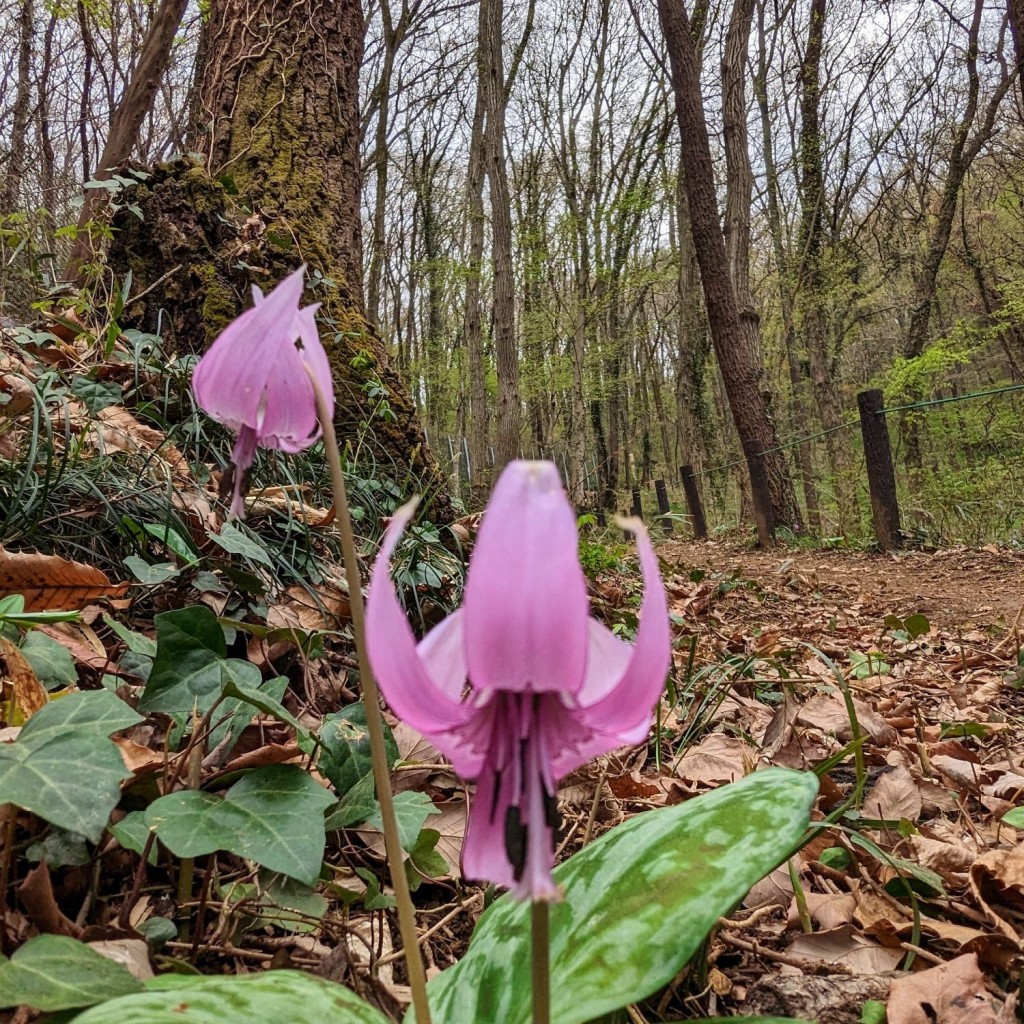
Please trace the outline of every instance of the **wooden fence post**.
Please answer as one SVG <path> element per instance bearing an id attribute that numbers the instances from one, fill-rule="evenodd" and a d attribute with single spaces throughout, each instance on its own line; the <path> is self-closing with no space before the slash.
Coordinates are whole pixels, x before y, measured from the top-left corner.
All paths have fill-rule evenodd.
<path id="1" fill-rule="evenodd" d="M 707 538 L 707 524 L 694 472 L 692 466 L 688 464 L 679 468 L 686 503 L 692 521 L 695 540 L 702 540 Z"/>
<path id="2" fill-rule="evenodd" d="M 759 545 L 763 547 L 770 547 L 774 541 L 774 517 L 766 472 L 762 454 L 763 446 L 759 440 L 751 439 L 743 442 L 743 449 L 749 471 L 755 520 Z"/>
<path id="3" fill-rule="evenodd" d="M 667 517 L 670 512 L 670 506 L 666 486 L 664 479 L 657 479 L 655 482 L 655 489 L 658 506 L 661 517 L 661 523 L 663 531 L 668 535 L 673 534 L 674 530 L 673 520 Z"/>
<path id="4" fill-rule="evenodd" d="M 873 389 L 858 393 L 857 398 L 860 417 L 872 510 L 877 543 L 882 550 L 890 550 L 899 547 L 901 543 L 899 509 L 889 435 L 885 416 L 879 414 L 884 407 L 882 390 Z"/>
<path id="5" fill-rule="evenodd" d="M 598 509 L 594 513 L 597 527 L 603 528 L 607 526 L 607 517 L 605 511 L 602 509 Z"/>
<path id="6" fill-rule="evenodd" d="M 631 492 L 632 498 L 631 515 L 643 520 L 643 515 L 641 499 L 641 493 L 638 488 L 634 488 Z"/>

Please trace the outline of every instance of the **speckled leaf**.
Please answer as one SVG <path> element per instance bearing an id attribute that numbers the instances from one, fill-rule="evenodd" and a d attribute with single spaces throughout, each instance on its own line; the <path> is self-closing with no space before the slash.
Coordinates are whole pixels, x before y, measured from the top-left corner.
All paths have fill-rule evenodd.
<path id="1" fill-rule="evenodd" d="M 286 1021 L 291 1024 L 389 1024 L 384 1016 L 347 989 L 332 982 L 295 971 L 275 970 L 262 973 L 231 977 L 167 975 L 148 983 L 149 991 L 108 1001 L 73 1018 L 72 1024 L 249 1024 L 255 1021 Z"/>
<path id="2" fill-rule="evenodd" d="M 692 955 L 719 917 L 728 913 L 753 885 L 789 855 L 807 826 L 818 782 L 813 775 L 769 768 L 680 805 L 640 814 L 614 829 L 563 864 L 554 874 L 566 897 L 551 908 L 552 1024 L 580 1024 L 647 996 L 669 982 Z M 482 916 L 464 959 L 429 983 L 430 1001 L 434 1018 L 449 1024 L 528 1024 L 530 1017 L 529 906 L 505 896 Z M 411 1010 L 406 1024 L 416 1019 Z"/>
<path id="3" fill-rule="evenodd" d="M 103 956 L 85 944 L 67 936 L 41 935 L 28 940 L 9 960 L 0 960 L 0 1007 L 27 1005 L 37 1010 L 49 1012 L 85 1006 L 141 989 L 141 984 L 121 965 Z"/>

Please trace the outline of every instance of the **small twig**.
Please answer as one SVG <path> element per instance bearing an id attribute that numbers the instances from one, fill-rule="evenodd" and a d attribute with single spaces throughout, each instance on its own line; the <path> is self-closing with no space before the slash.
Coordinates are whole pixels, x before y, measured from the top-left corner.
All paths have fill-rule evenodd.
<path id="1" fill-rule="evenodd" d="M 748 941 L 728 933 L 721 933 L 718 938 L 726 944 L 769 960 L 797 968 L 805 972 L 819 962 L 776 952 L 765 948 L 755 941 Z M 831 973 L 840 974 L 853 974 L 852 968 L 838 962 L 829 962 L 828 966 Z"/>
<path id="2" fill-rule="evenodd" d="M 584 834 L 583 843 L 584 847 L 588 845 L 590 841 L 601 797 L 607 774 L 607 766 L 602 771 L 596 786 L 590 809 Z"/>
<path id="3" fill-rule="evenodd" d="M 467 911 L 477 902 L 482 900 L 482 893 L 475 893 L 467 899 L 461 902 L 429 928 L 420 935 L 418 941 L 422 945 L 442 928 L 462 912 Z M 404 957 L 404 950 L 400 949 L 394 951 L 379 959 L 378 966 L 386 965 Z"/>

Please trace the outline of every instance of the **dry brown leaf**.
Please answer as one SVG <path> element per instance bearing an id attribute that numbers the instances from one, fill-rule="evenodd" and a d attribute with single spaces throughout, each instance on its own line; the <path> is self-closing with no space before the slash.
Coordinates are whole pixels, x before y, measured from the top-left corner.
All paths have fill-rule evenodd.
<path id="1" fill-rule="evenodd" d="M 126 767 L 136 778 L 153 774 L 161 769 L 164 764 L 164 756 L 162 752 L 154 750 L 124 737 L 115 736 L 111 739 L 119 749 Z"/>
<path id="2" fill-rule="evenodd" d="M 48 700 L 47 692 L 18 648 L 6 638 L 0 637 L 0 690 L 6 695 L 9 691 L 14 713 L 10 715 L 11 721 L 21 724 L 44 706 Z"/>
<path id="3" fill-rule="evenodd" d="M 677 764 L 676 773 L 680 778 L 710 786 L 732 782 L 749 774 L 756 760 L 757 749 L 740 738 L 719 733 L 711 733 L 696 746 L 689 749 Z"/>
<path id="4" fill-rule="evenodd" d="M 975 955 L 969 954 L 930 969 L 896 979 L 892 982 L 887 1009 L 888 1024 L 996 1024 L 997 1007 L 986 991 L 984 979 Z"/>
<path id="5" fill-rule="evenodd" d="M 845 743 L 852 739 L 852 728 L 845 703 L 839 694 L 823 694 L 810 698 L 799 710 L 798 721 L 831 733 Z M 854 699 L 853 704 L 859 726 L 876 744 L 889 745 L 896 741 L 898 733 L 864 702 Z"/>
<path id="6" fill-rule="evenodd" d="M 895 968 L 904 955 L 902 950 L 891 950 L 855 933 L 846 925 L 832 930 L 799 935 L 786 950 L 789 955 L 802 958 L 812 962 L 819 961 L 842 964 L 858 974 L 879 974 Z"/>
<path id="7" fill-rule="evenodd" d="M 333 584 L 322 584 L 311 588 L 300 585 L 294 585 L 286 589 L 280 599 L 268 609 L 267 624 L 273 628 L 296 628 L 308 632 L 339 629 L 351 619 L 351 609 L 347 594 Z"/>
<path id="8" fill-rule="evenodd" d="M 19 900 L 30 920 L 39 932 L 70 936 L 76 938 L 82 934 L 82 929 L 62 912 L 55 899 L 48 866 L 45 861 L 40 861 L 38 865 L 28 872 L 17 891 Z"/>
<path id="9" fill-rule="evenodd" d="M 909 841 L 919 863 L 924 867 L 936 872 L 946 880 L 961 884 L 965 878 L 976 858 L 976 852 L 958 844 L 945 842 L 920 835 L 912 835 Z"/>
<path id="10" fill-rule="evenodd" d="M 88 943 L 97 953 L 124 967 L 137 979 L 144 982 L 154 977 L 149 958 L 149 950 L 146 942 L 138 939 L 118 939 L 114 940 L 96 941 Z"/>
<path id="11" fill-rule="evenodd" d="M 808 891 L 805 896 L 808 911 L 813 921 L 823 930 L 829 930 L 850 924 L 858 900 L 854 893 L 820 893 Z M 799 924 L 799 919 L 792 909 L 790 916 L 792 924 Z"/>
<path id="12" fill-rule="evenodd" d="M 164 433 L 139 421 L 127 410 L 119 406 L 111 406 L 99 411 L 97 429 L 103 446 L 131 454 L 146 452 L 156 454 L 171 470 L 173 474 L 184 480 L 191 480 L 191 473 L 187 461 L 182 453 L 168 441 Z"/>
<path id="13" fill-rule="evenodd" d="M 916 821 L 921 814 L 922 800 L 916 781 L 907 768 L 899 766 L 882 773 L 864 799 L 863 808 L 865 816 L 891 821 L 907 820 Z"/>
<path id="14" fill-rule="evenodd" d="M 1008 910 L 1012 911 L 1016 920 L 1024 912 L 1024 843 L 1014 848 L 992 850 L 978 857 L 970 869 L 970 884 L 975 897 L 999 929 L 1008 937 L 1017 941 L 1020 937 L 1020 930 L 1002 915 Z"/>
<path id="15" fill-rule="evenodd" d="M 743 906 L 748 909 L 755 909 L 770 905 L 776 905 L 786 910 L 789 906 L 793 897 L 793 887 L 787 864 L 782 864 L 757 882 L 751 889 L 743 901 Z"/>
<path id="16" fill-rule="evenodd" d="M 25 598 L 25 611 L 61 610 L 78 608 L 96 599 L 120 597 L 128 589 L 128 583 L 112 584 L 103 572 L 89 565 L 56 556 L 25 552 L 9 552 L 0 546 L 0 596 L 19 593 Z"/>

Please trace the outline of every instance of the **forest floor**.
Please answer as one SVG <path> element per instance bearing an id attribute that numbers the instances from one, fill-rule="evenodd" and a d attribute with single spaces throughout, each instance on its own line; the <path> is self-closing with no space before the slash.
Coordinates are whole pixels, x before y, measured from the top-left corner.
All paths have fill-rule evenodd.
<path id="1" fill-rule="evenodd" d="M 666 540 L 659 544 L 677 635 L 677 682 L 684 695 L 664 717 L 662 763 L 607 764 L 604 775 L 616 802 L 609 819 L 714 788 L 766 764 L 818 770 L 859 731 L 864 735 L 863 798 L 804 848 L 798 860 L 798 895 L 785 865 L 762 882 L 709 942 L 707 972 L 683 980 L 633 1019 L 661 1021 L 665 1012 L 785 1014 L 829 1024 L 887 1019 L 889 1024 L 976 1024 L 1014 1020 L 1013 976 L 1019 970 L 1024 902 L 1024 851 L 1019 832 L 999 820 L 1024 796 L 1024 691 L 1020 631 L 1024 602 L 1024 553 L 996 547 L 882 554 L 843 550 L 776 549 L 761 552 L 731 541 L 697 543 Z M 817 819 L 831 814 L 852 796 L 857 783 L 852 756 L 823 772 Z M 617 605 L 619 588 L 612 577 L 596 580 L 595 598 Z M 841 695 L 845 687 L 853 699 L 855 726 Z"/>

